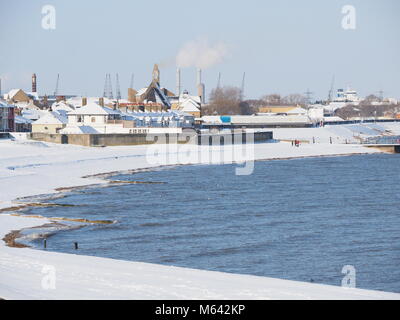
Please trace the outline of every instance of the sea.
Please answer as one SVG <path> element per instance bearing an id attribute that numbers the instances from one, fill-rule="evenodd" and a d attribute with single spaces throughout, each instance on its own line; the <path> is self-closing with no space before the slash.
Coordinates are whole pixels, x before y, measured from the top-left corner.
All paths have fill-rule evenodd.
<path id="1" fill-rule="evenodd" d="M 111 224 L 91 224 L 67 222 L 68 228 L 37 228 L 25 231 L 21 242 L 27 242 L 36 249 L 192 268 L 286 279 L 341 286 L 348 278 L 350 269 L 353 283 L 358 288 L 400 292 L 400 212 L 399 208 L 400 154 L 371 154 L 351 156 L 307 158 L 287 160 L 257 161 L 251 175 L 235 175 L 236 165 L 194 165 L 160 168 L 150 171 L 114 176 L 108 179 L 129 182 L 73 190 L 60 196 L 39 199 L 43 202 L 62 205 L 46 207 L 30 207 L 24 214 L 95 220 L 111 220 Z M 42 245 L 46 237 L 46 248 Z"/>

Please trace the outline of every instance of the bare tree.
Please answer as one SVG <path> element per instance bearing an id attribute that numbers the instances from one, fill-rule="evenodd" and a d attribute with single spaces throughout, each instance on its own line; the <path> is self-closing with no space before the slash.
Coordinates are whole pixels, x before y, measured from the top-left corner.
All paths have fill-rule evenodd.
<path id="1" fill-rule="evenodd" d="M 306 105 L 307 99 L 304 95 L 298 94 L 290 94 L 286 96 L 282 99 L 282 101 L 283 103 L 289 105 Z"/>
<path id="2" fill-rule="evenodd" d="M 282 99 L 280 94 L 277 94 L 276 93 L 272 94 L 266 95 L 261 98 L 262 101 L 263 99 L 264 105 L 281 105 L 282 103 Z"/>
<path id="3" fill-rule="evenodd" d="M 371 95 L 366 96 L 363 101 L 360 102 L 360 104 L 365 105 L 369 105 L 373 102 L 377 102 L 380 101 L 380 98 L 377 96 L 373 94 L 369 94 Z"/>
<path id="4" fill-rule="evenodd" d="M 246 109 L 246 105 L 241 104 L 241 92 L 240 88 L 236 87 L 220 87 L 212 90 L 210 94 L 209 103 L 203 110 L 203 114 L 217 114 L 221 115 L 224 114 L 228 115 L 237 114 L 242 114 L 242 109 Z"/>
<path id="5" fill-rule="evenodd" d="M 400 105 L 388 104 L 377 105 L 375 104 L 365 104 L 367 103 L 361 104 L 361 102 L 358 106 L 348 105 L 335 111 L 335 115 L 336 115 L 344 119 L 349 119 L 358 117 L 367 118 L 386 117 L 395 118 L 400 111 Z"/>

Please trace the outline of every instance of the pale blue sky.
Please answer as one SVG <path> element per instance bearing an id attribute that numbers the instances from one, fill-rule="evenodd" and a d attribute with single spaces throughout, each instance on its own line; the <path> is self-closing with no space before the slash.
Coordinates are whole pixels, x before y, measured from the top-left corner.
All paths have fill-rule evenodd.
<path id="1" fill-rule="evenodd" d="M 312 0 L 268 1 L 264 0 L 228 1 L 205 0 L 201 1 L 152 1 L 36 0 L 0 0 L 0 75 L 3 80 L 3 91 L 17 87 L 30 89 L 30 76 L 35 71 L 38 77 L 38 89 L 41 94 L 54 92 L 57 73 L 60 73 L 60 93 L 97 96 L 102 94 L 105 73 L 119 73 L 122 95 L 126 97 L 126 90 L 130 82 L 131 72 L 135 73 L 135 88 L 145 87 L 150 80 L 153 63 L 161 63 L 161 84 L 175 91 L 175 67 L 174 58 L 179 50 L 185 43 L 202 37 L 208 39 L 209 43 L 225 43 L 229 52 L 222 62 L 203 71 L 203 77 L 207 92 L 216 85 L 218 72 L 222 72 L 222 84 L 240 86 L 243 72 L 246 72 L 245 97 L 256 98 L 268 93 L 303 93 L 308 88 L 315 93 L 315 98 L 327 98 L 333 73 L 335 77 L 335 88 L 352 85 L 362 96 L 383 89 L 387 96 L 400 98 L 400 0 L 334 0 L 328 1 Z M 56 30 L 44 30 L 41 26 L 41 7 L 48 3 L 56 8 Z M 345 30 L 341 27 L 342 5 L 353 5 L 356 9 L 357 24 L 355 30 Z M 195 85 L 195 67 L 182 70 L 183 87 L 193 92 Z"/>

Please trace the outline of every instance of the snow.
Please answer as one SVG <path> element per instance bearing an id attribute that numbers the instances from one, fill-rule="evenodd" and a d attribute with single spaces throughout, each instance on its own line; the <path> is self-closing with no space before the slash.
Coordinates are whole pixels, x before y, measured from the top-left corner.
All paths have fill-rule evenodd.
<path id="1" fill-rule="evenodd" d="M 32 120 L 31 120 L 19 115 L 16 115 L 15 118 L 15 123 L 22 124 L 27 124 L 32 123 Z"/>
<path id="2" fill-rule="evenodd" d="M 7 104 L 5 101 L 0 100 L 0 108 L 12 108 L 15 106 Z"/>
<path id="3" fill-rule="evenodd" d="M 239 275 L 101 258 L 8 247 L 0 240 L 0 297 L 7 299 L 400 299 L 399 294 L 339 287 L 245 275 Z M 327 155 L 340 155 L 378 152 L 373 149 L 365 148 L 359 145 L 321 144 L 303 144 L 297 148 L 288 143 L 271 143 L 248 145 L 250 151 L 242 158 L 238 158 L 234 147 L 229 145 L 220 147 L 176 145 L 132 146 L 93 148 L 70 145 L 60 145 L 28 140 L 0 140 L 0 208 L 9 207 L 16 204 L 15 198 L 54 193 L 56 188 L 88 185 L 99 183 L 103 184 L 107 182 L 99 177 L 82 178 L 83 176 L 109 172 L 154 167 L 164 164 L 205 163 L 205 159 L 196 156 L 179 158 L 189 151 L 207 153 L 212 150 L 213 155 L 223 155 L 227 161 L 245 159 L 275 159 Z M 2 213 L 0 217 L 0 239 L 11 231 L 42 225 L 48 223 L 47 219 L 20 217 Z M 47 289 L 41 286 L 45 271 L 50 267 L 56 271 L 56 289 Z M 150 148 L 158 148 L 158 156 L 148 157 Z M 304 135 L 318 134 L 318 130 L 311 133 L 299 132 Z M 254 155 L 250 150 L 254 146 Z"/>
<path id="4" fill-rule="evenodd" d="M 68 115 L 103 115 L 116 114 L 120 114 L 119 112 L 112 109 L 106 107 L 102 107 L 98 104 L 94 102 L 89 101 L 88 104 L 82 107 L 72 111 L 68 112 Z"/>
<path id="5" fill-rule="evenodd" d="M 335 143 L 359 143 L 360 139 L 368 137 L 388 134 L 388 130 L 395 135 L 400 133 L 400 122 L 389 122 L 387 123 L 365 123 L 357 124 L 335 125 L 330 125 L 326 124 L 324 127 L 316 128 L 298 128 L 294 129 L 284 128 L 275 128 L 271 129 L 276 139 L 290 140 L 293 139 L 306 140 L 312 143 L 313 137 L 317 143 L 330 143 L 330 138 Z"/>
<path id="6" fill-rule="evenodd" d="M 0 296 L 6 299 L 398 299 L 400 295 L 382 292 L 331 286 L 245 275 L 240 275 L 136 262 L 123 261 L 93 257 L 24 249 L 10 248 L 2 246 L 0 250 Z M 21 228 L 43 223 L 34 219 L 18 218 L 4 215 L 0 227 L 0 234 L 4 234 L 7 229 L 16 227 Z M 42 287 L 42 282 L 50 266 L 55 272 L 55 289 L 50 289 L 46 286 Z"/>
<path id="7" fill-rule="evenodd" d="M 8 94 L 6 94 L 4 95 L 5 99 L 11 100 L 20 90 L 23 90 L 21 89 L 13 89 L 9 91 Z"/>
<path id="8" fill-rule="evenodd" d="M 34 122 L 32 123 L 35 124 L 65 124 L 68 122 L 67 119 L 57 112 L 49 112 L 51 111 L 47 112 Z"/>

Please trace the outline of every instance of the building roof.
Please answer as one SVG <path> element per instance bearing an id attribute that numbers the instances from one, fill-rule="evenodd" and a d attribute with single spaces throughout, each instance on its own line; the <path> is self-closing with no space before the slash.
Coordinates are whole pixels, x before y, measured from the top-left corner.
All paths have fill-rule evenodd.
<path id="1" fill-rule="evenodd" d="M 272 125 L 279 124 L 307 124 L 311 123 L 309 117 L 302 115 L 289 115 L 285 116 L 273 115 L 265 115 L 267 116 L 259 115 L 256 116 L 252 115 L 248 116 L 244 115 L 233 115 L 231 116 L 203 116 L 202 119 L 205 123 L 209 123 L 220 124 L 224 123 L 241 124 L 268 124 Z"/>
<path id="2" fill-rule="evenodd" d="M 120 114 L 120 112 L 106 107 L 103 107 L 98 104 L 94 102 L 88 102 L 88 104 L 82 107 L 76 109 L 72 111 L 68 112 L 68 115 L 105 115 L 116 114 Z"/>
<path id="3" fill-rule="evenodd" d="M 307 110 L 301 107 L 296 107 L 296 108 L 288 110 L 286 113 L 289 114 L 307 114 Z"/>
<path id="4" fill-rule="evenodd" d="M 40 98 L 38 92 L 25 92 L 27 96 L 36 100 L 39 100 Z"/>
<path id="5" fill-rule="evenodd" d="M 60 101 L 58 102 L 54 102 L 51 107 L 53 111 L 60 110 L 70 111 L 74 110 L 73 106 L 72 105 L 67 103 L 64 101 Z"/>
<path id="6" fill-rule="evenodd" d="M 7 102 L 0 100 L 0 108 L 14 108 L 14 106 L 7 103 Z"/>
<path id="7" fill-rule="evenodd" d="M 88 134 L 99 133 L 96 129 L 91 126 L 86 126 L 82 125 L 84 126 L 74 126 L 68 127 L 68 126 L 59 131 L 59 133 L 66 134 L 80 134 L 84 133 Z"/>
<path id="8" fill-rule="evenodd" d="M 199 112 L 199 105 L 197 102 L 190 98 L 188 98 L 181 102 L 179 104 L 178 110 L 180 110 L 184 112 Z"/>
<path id="9" fill-rule="evenodd" d="M 287 113 L 297 108 L 297 106 L 264 106 L 259 108 L 259 112 L 262 113 Z"/>
<path id="10" fill-rule="evenodd" d="M 15 123 L 20 124 L 28 124 L 32 123 L 32 120 L 29 119 L 19 115 L 16 115 L 15 118 Z"/>
<path id="11" fill-rule="evenodd" d="M 56 112 L 50 112 L 51 111 L 48 112 L 37 120 L 38 121 L 33 122 L 33 124 L 67 124 L 67 119 Z"/>
<path id="12" fill-rule="evenodd" d="M 41 117 L 45 115 L 46 111 L 44 111 L 37 109 L 23 109 L 22 112 L 21 111 L 23 117 L 34 121 L 39 119 Z"/>
<path id="13" fill-rule="evenodd" d="M 3 96 L 7 99 L 11 99 L 21 90 L 23 89 L 13 89 L 11 90 L 6 94 Z"/>
<path id="14" fill-rule="evenodd" d="M 81 107 L 82 107 L 82 98 L 84 97 L 75 96 L 74 97 L 68 98 L 66 101 L 67 104 L 71 105 L 76 108 Z M 87 104 L 94 103 L 99 104 L 100 97 L 87 97 L 86 100 L 87 100 Z M 109 105 L 114 103 L 114 100 L 108 99 L 110 98 L 103 97 L 103 100 L 105 105 Z"/>

